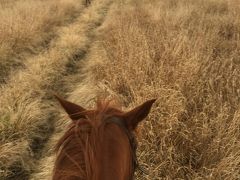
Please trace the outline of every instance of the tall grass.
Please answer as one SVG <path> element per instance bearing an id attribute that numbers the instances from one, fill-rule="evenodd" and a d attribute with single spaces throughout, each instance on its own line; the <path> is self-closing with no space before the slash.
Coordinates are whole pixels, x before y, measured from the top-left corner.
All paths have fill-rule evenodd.
<path id="1" fill-rule="evenodd" d="M 141 124 L 138 133 L 139 146 L 138 151 L 138 158 L 142 167 L 146 169 L 147 174 L 137 173 L 137 179 L 239 179 L 240 169 L 240 64 L 240 5 L 237 0 L 226 1 L 222 0 L 167 0 L 122 0 L 113 6 L 105 22 L 98 32 L 98 40 L 94 44 L 85 60 L 84 67 L 81 71 L 86 77 L 83 81 L 81 74 L 77 79 L 82 82 L 70 94 L 70 99 L 78 103 L 85 104 L 97 95 L 105 95 L 118 99 L 126 108 L 131 108 L 149 98 L 158 98 L 148 119 Z M 33 139 L 43 135 L 42 128 L 47 128 L 52 116 L 56 112 L 52 106 L 49 94 L 52 90 L 64 91 L 62 83 L 66 83 L 67 79 L 61 80 L 68 72 L 65 67 L 72 66 L 71 61 L 81 56 L 88 50 L 92 36 L 89 32 L 101 22 L 108 1 L 100 1 L 96 0 L 73 25 L 68 26 L 59 32 L 59 38 L 50 45 L 46 52 L 42 53 L 25 63 L 26 69 L 11 77 L 6 85 L 2 86 L 0 90 L 0 152 L 0 178 L 18 174 L 22 168 L 29 174 L 34 169 L 35 173 L 30 178 L 35 179 L 50 179 L 55 155 L 52 148 L 61 135 L 67 122 L 63 117 L 57 122 L 55 134 L 45 146 L 43 158 L 37 164 L 31 148 Z M 7 2 L 2 0 L 5 4 L 0 8 L 9 8 L 22 0 Z"/>
<path id="2" fill-rule="evenodd" d="M 196 1 L 192 0 L 150 1 L 143 0 L 139 1 L 123 1 L 116 6 L 115 10 L 108 19 L 102 31 L 102 36 L 94 57 L 88 64 L 89 70 L 102 91 L 120 100 L 128 107 L 132 107 L 150 98 L 158 98 L 148 120 L 142 124 L 139 138 L 140 144 L 138 155 L 141 165 L 147 169 L 147 174 L 138 173 L 136 178 L 141 179 L 240 179 L 240 149 L 240 53 L 240 8 L 237 1 L 226 1 L 206 0 Z"/>
<path id="3" fill-rule="evenodd" d="M 95 46 L 96 42 L 96 35 L 98 32 L 98 28 L 105 20 L 105 16 L 108 15 L 108 10 L 111 6 L 112 2 L 111 0 L 99 0 L 93 2 L 83 13 L 82 17 L 79 19 L 78 24 L 79 25 L 72 29 L 78 30 L 81 29 L 83 33 L 77 35 L 79 39 L 77 40 L 83 39 L 87 40 L 87 48 L 83 51 L 86 51 L 86 56 L 83 57 L 82 61 L 77 62 L 73 65 L 78 69 L 76 74 L 71 74 L 67 76 L 63 79 L 64 84 L 68 87 L 68 92 L 67 94 L 72 101 L 83 105 L 84 106 L 91 105 L 92 101 L 96 96 L 97 89 L 95 86 L 94 79 L 93 79 L 85 68 L 85 66 L 89 59 L 88 59 L 91 54 L 92 50 Z M 36 167 L 30 178 L 32 180 L 36 179 L 41 180 L 51 179 L 56 155 L 54 151 L 54 147 L 59 139 L 63 134 L 67 128 L 70 122 L 68 117 L 62 109 L 61 117 L 55 120 L 55 128 L 53 134 L 45 145 L 45 147 L 42 152 L 43 153 L 42 157 L 38 162 Z"/>
<path id="4" fill-rule="evenodd" d="M 30 54 L 35 54 L 47 47 L 50 40 L 54 37 L 57 26 L 64 24 L 73 18 L 81 8 L 81 3 L 77 0 L 52 0 L 48 1 L 36 0 L 27 0 L 9 1 L 5 1 L 1 0 L 0 3 L 0 71 L 0 81 L 3 81 L 6 75 L 8 75 L 10 70 L 12 70 L 19 66 L 23 66 L 22 60 L 23 62 Z"/>
<path id="5" fill-rule="evenodd" d="M 53 108 L 53 92 L 59 92 L 64 93 L 67 88 L 65 85 L 67 80 L 62 79 L 69 74 L 73 74 L 77 67 L 72 67 L 75 63 L 83 57 L 88 48 L 92 38 L 91 31 L 99 25 L 103 19 L 107 5 L 109 5 L 109 1 L 103 0 L 92 4 L 90 8 L 84 8 L 77 19 L 72 23 L 58 30 L 58 38 L 54 39 L 47 50 L 31 58 L 24 62 L 25 68 L 10 76 L 6 84 L 2 85 L 0 89 L 0 141 L 0 179 L 24 179 L 29 177 L 36 167 L 38 158 L 41 157 L 41 153 L 44 143 L 48 140 L 53 129 L 53 125 L 56 120 L 57 113 L 56 108 Z M 36 177 L 37 180 L 42 177 Z M 86 2 L 81 0 L 81 3 Z"/>

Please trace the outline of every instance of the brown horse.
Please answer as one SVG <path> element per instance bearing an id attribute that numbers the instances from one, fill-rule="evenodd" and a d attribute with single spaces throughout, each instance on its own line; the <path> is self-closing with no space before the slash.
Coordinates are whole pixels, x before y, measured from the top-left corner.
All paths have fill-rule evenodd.
<path id="1" fill-rule="evenodd" d="M 134 171 L 137 166 L 136 149 L 136 140 L 133 132 L 136 128 L 139 122 L 146 118 L 155 99 L 147 101 L 141 105 L 128 112 L 125 112 L 111 105 L 110 101 L 98 101 L 96 110 L 87 110 L 80 106 L 65 100 L 59 97 L 57 98 L 62 106 L 68 114 L 72 121 L 67 131 L 59 141 L 56 147 L 58 154 L 55 164 L 55 167 L 53 173 L 53 180 L 132 180 L 134 177 Z"/>

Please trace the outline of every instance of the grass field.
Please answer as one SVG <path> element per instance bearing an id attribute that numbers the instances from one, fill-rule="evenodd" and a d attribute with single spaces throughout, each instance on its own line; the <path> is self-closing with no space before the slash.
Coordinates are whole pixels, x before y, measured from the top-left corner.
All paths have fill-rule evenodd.
<path id="1" fill-rule="evenodd" d="M 0 82 L 4 82 L 6 78 L 5 77 L 14 69 L 20 66 L 24 66 L 23 61 L 30 56 L 31 56 L 45 50 L 48 46 L 50 41 L 56 36 L 57 29 L 61 26 L 72 20 L 77 14 L 82 7 L 78 0 L 52 0 L 48 1 L 44 0 L 14 0 L 8 1 L 4 0 L 0 0 L 0 69 Z"/>
<path id="2" fill-rule="evenodd" d="M 0 98 L 0 179 L 15 179 L 20 177 L 24 179 L 41 180 L 51 179 L 53 164 L 56 155 L 52 150 L 57 141 L 63 133 L 68 122 L 65 113 L 60 110 L 52 95 L 54 91 L 69 99 L 86 107 L 92 107 L 96 98 L 100 96 L 117 99 L 126 109 L 131 108 L 150 98 L 157 98 L 149 117 L 139 128 L 137 132 L 139 144 L 138 157 L 141 166 L 146 169 L 147 174 L 136 173 L 136 180 L 175 179 L 240 179 L 240 21 L 240 2 L 236 0 L 150 0 L 122 0 L 117 2 L 109 0 L 94 0 L 88 8 L 84 6 L 84 0 L 59 1 L 51 0 L 32 1 L 14 0 L 10 1 L 0 0 L 0 77 L 1 81 Z"/>

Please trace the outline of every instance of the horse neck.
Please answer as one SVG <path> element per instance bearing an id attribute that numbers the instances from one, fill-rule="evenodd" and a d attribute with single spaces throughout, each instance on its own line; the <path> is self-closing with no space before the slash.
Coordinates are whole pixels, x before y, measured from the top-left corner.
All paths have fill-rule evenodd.
<path id="1" fill-rule="evenodd" d="M 60 153 L 62 155 L 58 155 L 57 159 L 55 163 L 55 166 L 53 174 L 53 180 L 61 180 L 68 179 L 70 180 L 75 179 L 73 180 L 78 179 L 81 177 L 86 177 L 85 172 L 85 166 L 83 166 L 84 158 L 84 154 L 81 150 L 81 147 L 77 142 L 76 138 L 73 138 L 71 141 L 67 142 L 67 146 L 63 149 L 62 149 Z"/>
<path id="2" fill-rule="evenodd" d="M 117 125 L 113 124 L 109 125 L 107 125 L 112 127 L 109 127 L 104 129 L 104 135 L 103 133 L 100 139 L 101 139 L 101 147 L 98 148 L 97 154 L 97 158 L 98 170 L 96 176 L 97 176 L 96 180 L 113 180 L 111 179 L 118 180 L 126 180 L 130 179 L 133 170 L 132 167 L 132 159 L 131 150 L 128 138 L 126 135 Z"/>
<path id="3" fill-rule="evenodd" d="M 92 135 L 87 135 L 88 133 L 80 133 L 78 137 L 73 136 L 73 138 L 67 143 L 65 147 L 61 152 L 61 156 L 58 156 L 57 160 L 54 174 L 53 179 L 56 180 L 64 179 L 65 177 L 79 179 L 79 177 L 86 177 L 83 179 L 92 180 L 127 180 L 132 178 L 132 158 L 131 149 L 128 138 L 126 134 L 118 125 L 111 123 L 98 130 L 95 132 L 90 133 Z M 84 145 L 79 144 L 79 137 L 86 141 Z M 61 171 L 67 172 L 68 175 L 64 177 L 61 173 Z"/>

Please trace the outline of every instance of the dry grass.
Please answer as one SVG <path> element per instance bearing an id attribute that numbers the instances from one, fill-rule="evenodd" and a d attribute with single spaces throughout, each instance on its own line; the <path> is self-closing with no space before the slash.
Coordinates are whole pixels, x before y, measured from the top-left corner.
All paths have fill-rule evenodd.
<path id="1" fill-rule="evenodd" d="M 240 179 L 240 130 L 240 44 L 240 8 L 237 1 L 226 1 L 208 0 L 196 1 L 192 0 L 168 1 L 159 0 L 149 2 L 144 0 L 139 1 L 131 0 L 117 4 L 115 8 L 102 29 L 101 39 L 93 57 L 88 62 L 89 71 L 102 91 L 120 100 L 128 107 L 132 107 L 146 100 L 154 97 L 158 98 L 148 119 L 141 127 L 141 133 L 139 138 L 140 144 L 138 156 L 141 164 L 147 169 L 148 174 L 137 174 L 137 179 Z"/>
<path id="2" fill-rule="evenodd" d="M 147 169 L 147 174 L 136 173 L 137 179 L 236 179 L 240 178 L 240 58 L 240 5 L 238 0 L 225 1 L 221 0 L 167 0 L 124 0 L 115 4 L 103 25 L 99 30 L 99 41 L 95 42 L 83 65 L 85 68 L 81 71 L 86 77 L 82 81 L 83 75 L 75 78 L 82 82 L 77 86 L 72 86 L 73 91 L 69 99 L 81 104 L 91 106 L 91 99 L 99 95 L 105 95 L 116 98 L 122 102 L 127 108 L 131 108 L 147 99 L 158 98 L 148 119 L 140 126 L 138 155 L 141 166 Z M 34 139 L 45 139 L 44 133 L 48 131 L 50 121 L 56 113 L 56 107 L 52 107 L 52 102 L 49 93 L 53 90 L 63 92 L 68 77 L 63 78 L 68 72 L 66 66 L 71 69 L 73 65 L 71 61 L 83 55 L 89 47 L 92 36 L 91 30 L 102 21 L 102 16 L 108 2 L 104 0 L 96 0 L 82 15 L 75 23 L 64 28 L 59 33 L 59 38 L 50 44 L 49 50 L 25 62 L 26 69 L 16 74 L 11 76 L 7 84 L 1 87 L 0 107 L 0 178 L 5 178 L 12 174 L 16 174 L 22 169 L 28 174 L 35 169 L 31 179 L 50 179 L 55 155 L 52 151 L 53 146 L 62 134 L 67 123 L 64 116 L 55 124 L 56 129 L 54 134 L 42 152 L 44 157 L 36 164 L 32 144 Z M 11 6 L 19 1 L 6 2 L 5 6 Z M 13 166 L 20 169 L 10 169 Z"/>
<path id="3" fill-rule="evenodd" d="M 58 30 L 58 38 L 52 41 L 47 51 L 31 58 L 24 62 L 25 69 L 14 74 L 12 74 L 7 83 L 1 86 L 0 93 L 1 93 L 0 102 L 0 151 L 0 179 L 23 178 L 27 178 L 30 173 L 36 168 L 37 160 L 41 154 L 43 144 L 49 137 L 52 130 L 55 119 L 58 115 L 56 111 L 57 108 L 53 108 L 52 95 L 52 91 L 65 93 L 65 81 L 62 79 L 69 74 L 73 74 L 75 70 L 73 66 L 76 61 L 80 60 L 87 50 L 92 37 L 90 32 L 101 22 L 106 9 L 106 5 L 110 1 L 99 1 L 92 4 L 91 8 L 84 9 L 75 22 Z"/>
<path id="4" fill-rule="evenodd" d="M 63 81 L 67 84 L 68 88 L 75 91 L 66 94 L 68 94 L 70 100 L 77 103 L 87 106 L 93 105 L 93 100 L 96 96 L 97 92 L 97 88 L 93 82 L 94 82 L 92 78 L 88 73 L 84 67 L 89 57 L 85 57 L 84 61 L 78 62 L 75 66 L 80 69 L 80 73 L 75 74 L 65 77 Z M 46 144 L 43 150 L 43 154 L 42 158 L 38 162 L 33 174 L 30 177 L 31 180 L 45 180 L 49 179 L 50 180 L 52 176 L 52 172 L 56 155 L 53 150 L 56 144 L 59 139 L 63 134 L 67 127 L 70 122 L 67 116 L 63 110 L 61 110 L 62 112 L 61 116 L 56 120 L 54 133 Z M 95 40 L 94 34 L 96 33 L 95 30 L 96 27 L 101 24 L 109 6 L 113 2 L 110 0 L 99 0 L 93 2 L 89 8 L 83 12 L 83 16 L 80 22 L 88 22 L 79 25 L 77 29 L 84 29 L 85 34 L 80 34 L 78 38 L 88 39 L 90 42 L 93 37 Z M 91 49 L 96 46 L 94 44 Z M 87 55 L 89 56 L 89 49 Z M 55 108 L 59 108 L 59 103 L 58 107 Z"/>
<path id="5" fill-rule="evenodd" d="M 0 3 L 0 71 L 0 81 L 3 81 L 4 76 L 8 75 L 9 71 L 14 69 L 18 66 L 23 66 L 22 61 L 31 54 L 35 54 L 47 47 L 48 43 L 55 35 L 56 27 L 66 24 L 66 22 L 70 21 L 82 8 L 82 4 L 77 0 L 48 0 L 50 1 L 42 0 L 27 0 L 9 1 L 1 0 Z"/>

